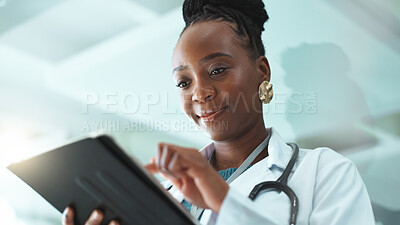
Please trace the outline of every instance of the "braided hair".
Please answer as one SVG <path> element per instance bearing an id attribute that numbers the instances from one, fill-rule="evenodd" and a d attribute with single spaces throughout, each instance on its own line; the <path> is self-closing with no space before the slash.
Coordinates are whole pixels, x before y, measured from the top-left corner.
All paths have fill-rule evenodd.
<path id="1" fill-rule="evenodd" d="M 185 0 L 183 4 L 183 17 L 186 25 L 181 34 L 189 27 L 194 24 L 201 22 L 214 21 L 223 21 L 235 25 L 235 27 L 230 26 L 241 41 L 239 42 L 242 47 L 249 49 L 252 57 L 257 58 L 265 55 L 265 51 L 261 36 L 261 32 L 264 31 L 264 24 L 269 18 L 262 0 Z"/>

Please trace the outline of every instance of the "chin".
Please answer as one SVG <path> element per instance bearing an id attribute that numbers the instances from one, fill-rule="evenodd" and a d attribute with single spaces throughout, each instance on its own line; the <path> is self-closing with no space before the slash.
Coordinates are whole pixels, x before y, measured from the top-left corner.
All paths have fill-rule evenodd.
<path id="1" fill-rule="evenodd" d="M 192 120 L 202 132 L 209 138 L 214 141 L 222 141 L 227 140 L 231 137 L 231 133 L 232 129 L 229 125 L 233 125 L 234 124 L 230 124 L 228 120 L 218 120 L 211 122 L 206 123 L 197 118 Z"/>
<path id="2" fill-rule="evenodd" d="M 202 127 L 202 129 L 205 135 L 214 141 L 222 141 L 230 139 L 231 135 L 229 132 L 229 131 L 228 127 L 224 126 L 224 127 L 217 125 L 216 125 L 212 127 Z"/>

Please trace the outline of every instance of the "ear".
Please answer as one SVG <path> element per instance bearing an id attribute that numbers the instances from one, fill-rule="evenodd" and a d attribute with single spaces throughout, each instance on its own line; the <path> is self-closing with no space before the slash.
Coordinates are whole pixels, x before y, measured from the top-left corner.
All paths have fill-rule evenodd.
<path id="1" fill-rule="evenodd" d="M 261 81 L 260 79 L 260 83 L 263 81 L 270 81 L 271 75 L 271 73 L 269 63 L 266 57 L 265 56 L 261 56 L 257 59 L 256 66 L 257 64 L 257 68 Z"/>

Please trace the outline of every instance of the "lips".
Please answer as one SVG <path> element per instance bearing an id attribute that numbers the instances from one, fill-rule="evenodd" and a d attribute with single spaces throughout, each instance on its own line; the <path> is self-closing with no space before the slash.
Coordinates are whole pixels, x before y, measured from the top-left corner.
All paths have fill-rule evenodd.
<path id="1" fill-rule="evenodd" d="M 208 110 L 202 111 L 202 112 L 198 117 L 205 122 L 211 122 L 215 120 L 222 115 L 227 107 L 227 106 L 224 107 L 217 110 Z"/>

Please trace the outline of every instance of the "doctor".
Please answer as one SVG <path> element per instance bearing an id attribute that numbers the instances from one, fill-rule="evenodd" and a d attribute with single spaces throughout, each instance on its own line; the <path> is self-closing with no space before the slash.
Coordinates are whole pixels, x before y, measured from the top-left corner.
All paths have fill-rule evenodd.
<path id="1" fill-rule="evenodd" d="M 290 201 L 284 193 L 271 191 L 262 193 L 253 201 L 248 196 L 254 186 L 261 182 L 277 180 L 285 169 L 293 153 L 293 148 L 286 144 L 274 128 L 266 128 L 263 118 L 262 104 L 270 101 L 273 95 L 270 80 L 271 72 L 260 35 L 268 18 L 262 0 L 185 0 L 183 7 L 183 14 L 186 25 L 173 52 L 173 79 L 179 92 L 181 108 L 197 125 L 205 131 L 213 142 L 201 150 L 194 149 L 163 143 L 159 143 L 157 154 L 147 168 L 154 173 L 161 172 L 169 181 L 170 193 L 190 211 L 202 224 L 233 225 L 279 225 L 288 224 L 290 211 Z M 325 225 L 371 225 L 375 224 L 369 197 L 355 165 L 350 161 L 328 148 L 318 148 L 313 150 L 301 149 L 289 176 L 288 185 L 297 195 L 299 203 L 299 210 L 296 224 Z M 99 225 L 103 217 L 101 212 L 95 210 L 85 225 Z M 72 225 L 73 211 L 67 208 L 63 218 L 63 224 Z M 254 159 L 242 165 L 255 150 L 258 151 Z M 234 172 L 239 168 L 244 170 L 238 174 Z M 110 224 L 119 224 L 115 220 Z"/>
<path id="2" fill-rule="evenodd" d="M 248 1 L 238 0 L 201 1 L 187 0 L 183 6 L 183 14 L 186 25 L 173 52 L 173 78 L 178 89 L 182 109 L 193 121 L 209 135 L 213 142 L 200 151 L 167 144 L 161 143 L 154 161 L 148 168 L 154 172 L 161 171 L 173 185 L 170 192 L 176 199 L 184 204 L 193 215 L 200 218 L 202 224 L 235 225 L 258 224 L 288 224 L 290 212 L 290 201 L 284 193 L 271 192 L 263 193 L 253 201 L 247 197 L 254 186 L 264 181 L 275 181 L 283 173 L 294 151 L 279 135 L 275 129 L 267 129 L 264 124 L 261 101 L 272 97 L 269 84 L 271 72 L 260 36 L 268 16 L 261 0 Z M 299 200 L 299 211 L 296 224 L 327 225 L 353 225 L 357 224 L 370 225 L 375 224 L 368 194 L 354 164 L 335 152 L 327 148 L 320 148 L 313 150 L 301 149 L 287 184 L 294 190 Z M 270 141 L 244 172 L 229 184 L 225 182 L 256 148 L 268 137 Z M 189 203 L 206 209 L 203 213 L 199 210 L 193 210 L 194 206 Z M 262 93 L 260 100 L 259 89 Z"/>

